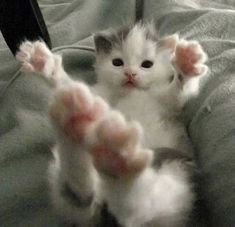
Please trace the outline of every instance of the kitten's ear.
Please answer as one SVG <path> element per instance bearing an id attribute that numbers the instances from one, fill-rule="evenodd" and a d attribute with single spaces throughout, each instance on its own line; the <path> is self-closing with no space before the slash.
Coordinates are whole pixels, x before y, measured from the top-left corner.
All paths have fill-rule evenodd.
<path id="1" fill-rule="evenodd" d="M 173 52 L 174 52 L 177 44 L 179 40 L 179 36 L 178 34 L 174 34 L 169 36 L 162 38 L 164 39 L 159 40 L 161 41 L 159 42 L 161 47 L 164 47 L 171 50 Z"/>
<path id="2" fill-rule="evenodd" d="M 103 53 L 107 54 L 111 52 L 112 48 L 112 42 L 110 40 L 110 36 L 106 33 L 96 33 L 94 36 L 94 40 L 96 52 L 99 53 Z"/>

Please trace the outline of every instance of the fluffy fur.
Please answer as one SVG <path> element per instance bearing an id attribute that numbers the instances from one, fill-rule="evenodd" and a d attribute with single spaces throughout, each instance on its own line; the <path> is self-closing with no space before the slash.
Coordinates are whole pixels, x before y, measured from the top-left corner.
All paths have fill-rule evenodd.
<path id="1" fill-rule="evenodd" d="M 94 87 L 88 88 L 84 83 L 72 81 L 63 69 L 60 56 L 51 53 L 42 42 L 26 42 L 21 45 L 17 58 L 21 61 L 25 70 L 38 73 L 48 78 L 55 84 L 55 91 L 50 106 L 50 116 L 57 133 L 57 145 L 54 151 L 55 158 L 49 168 L 52 201 L 56 209 L 68 222 L 75 223 L 83 227 L 96 225 L 98 221 L 102 204 L 107 203 L 109 211 L 113 214 L 121 225 L 125 227 L 139 227 L 152 226 L 171 227 L 184 226 L 193 207 L 194 195 L 191 179 L 192 172 L 191 149 L 187 142 L 187 135 L 183 124 L 179 121 L 183 106 L 190 97 L 197 94 L 199 78 L 206 73 L 208 67 L 204 64 L 206 57 L 200 45 L 195 41 L 180 40 L 177 34 L 160 39 L 152 27 L 139 24 L 131 28 L 112 32 L 99 33 L 95 35 L 96 57 L 95 69 L 98 81 Z"/>

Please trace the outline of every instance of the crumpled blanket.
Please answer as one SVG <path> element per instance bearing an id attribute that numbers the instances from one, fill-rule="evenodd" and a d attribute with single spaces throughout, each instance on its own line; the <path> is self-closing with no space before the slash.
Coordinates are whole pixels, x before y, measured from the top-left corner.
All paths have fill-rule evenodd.
<path id="1" fill-rule="evenodd" d="M 39 0 L 40 7 L 44 16 L 52 41 L 53 51 L 62 54 L 65 68 L 75 79 L 83 79 L 89 83 L 94 83 L 95 79 L 92 65 L 94 61 L 94 47 L 91 33 L 128 23 L 133 23 L 136 19 L 151 20 L 155 22 L 161 36 L 178 32 L 182 38 L 199 40 L 209 57 L 208 63 L 210 71 L 201 82 L 201 91 L 199 96 L 188 103 L 185 110 L 185 122 L 195 150 L 195 156 L 200 172 L 199 190 L 204 209 L 200 214 L 200 219 L 206 222 L 206 226 L 221 227 L 230 227 L 235 226 L 235 0 L 151 0 L 95 0 Z M 54 133 L 47 116 L 47 106 L 51 91 L 50 85 L 41 78 L 19 72 L 20 66 L 11 54 L 0 34 L 0 226 L 35 227 L 46 227 L 61 226 L 60 221 L 53 212 L 48 198 L 47 171 L 48 161 L 53 157 L 49 149 L 54 143 Z M 190 226 L 198 226 L 201 224 L 194 224 Z"/>

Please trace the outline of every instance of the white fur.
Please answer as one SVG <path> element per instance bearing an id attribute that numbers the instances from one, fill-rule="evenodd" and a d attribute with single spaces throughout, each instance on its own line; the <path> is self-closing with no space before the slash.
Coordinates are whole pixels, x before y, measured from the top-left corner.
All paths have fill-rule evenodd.
<path id="1" fill-rule="evenodd" d="M 185 133 L 184 126 L 174 119 L 179 115 L 185 102 L 190 95 L 198 91 L 198 77 L 194 78 L 185 84 L 183 90 L 176 77 L 172 83 L 168 82 L 176 73 L 171 63 L 171 53 L 169 49 L 158 47 L 152 40 L 146 40 L 144 33 L 145 27 L 139 26 L 135 26 L 124 42 L 121 49 L 115 49 L 107 56 L 97 55 L 96 69 L 98 82 L 92 90 L 105 99 L 116 109 L 120 110 L 127 119 L 131 119 L 139 121 L 144 129 L 146 141 L 146 145 L 151 148 L 161 147 L 180 148 L 179 140 Z M 128 67 L 137 72 L 136 79 L 138 83 L 139 89 L 131 89 L 122 87 L 122 82 L 125 78 L 124 72 Z M 125 61 L 125 66 L 117 67 L 112 65 L 112 59 L 117 57 L 121 58 Z M 141 67 L 141 62 L 146 59 L 151 59 L 154 63 L 153 67 L 146 69 Z"/>
<path id="2" fill-rule="evenodd" d="M 101 201 L 99 189 L 99 179 L 96 172 L 94 168 L 91 164 L 90 156 L 86 150 L 80 148 L 61 138 L 56 146 L 53 150 L 54 160 L 50 164 L 48 174 L 49 172 L 49 178 L 52 203 L 55 208 L 57 212 L 66 222 L 71 224 L 75 223 L 81 226 L 88 227 L 93 226 L 96 218 Z M 61 188 L 65 182 L 69 184 L 76 193 L 83 197 L 89 196 L 89 193 L 94 193 L 95 198 L 91 205 L 86 208 L 79 208 L 69 203 L 61 194 Z"/>
<path id="3" fill-rule="evenodd" d="M 189 186 L 185 182 L 185 174 L 178 164 L 180 163 L 170 163 L 165 165 L 157 172 L 151 168 L 147 168 L 140 176 L 133 181 L 128 182 L 112 181 L 105 182 L 105 192 L 104 190 L 105 197 L 109 205 L 109 209 L 113 214 L 118 215 L 119 222 L 124 226 L 132 227 L 151 226 L 163 226 L 161 227 L 170 226 L 184 226 L 185 220 L 188 216 L 193 200 L 193 195 Z M 174 172 L 178 170 L 177 174 Z"/>
<path id="4" fill-rule="evenodd" d="M 124 227 L 139 227 L 156 226 L 167 227 L 183 227 L 193 206 L 194 195 L 191 185 L 188 180 L 188 174 L 184 169 L 181 163 L 177 161 L 166 163 L 157 171 L 149 165 L 139 176 L 126 180 L 117 180 L 99 177 L 93 166 L 89 155 L 83 147 L 79 147 L 68 141 L 58 132 L 58 144 L 54 152 L 55 158 L 50 167 L 50 180 L 53 203 L 61 215 L 68 220 L 79 224 L 84 227 L 92 225 L 91 221 L 94 217 L 97 206 L 103 198 L 108 204 L 109 209 L 112 213 Z M 187 145 L 182 143 L 182 137 L 187 137 L 184 126 L 178 119 L 184 105 L 188 98 L 198 92 L 199 76 L 184 82 L 179 81 L 176 70 L 171 63 L 172 57 L 172 50 L 158 46 L 152 41 L 146 39 L 144 26 L 136 25 L 119 48 L 114 48 L 109 55 L 98 54 L 95 66 L 98 82 L 91 90 L 106 100 L 114 109 L 118 109 L 127 119 L 139 121 L 144 129 L 144 145 L 149 148 L 167 147 L 189 151 Z M 79 194 L 84 196 L 92 190 L 96 197 L 91 206 L 83 210 L 74 207 L 69 204 L 61 197 L 59 192 L 61 184 L 65 179 Z M 64 71 L 62 65 L 56 64 L 47 65 L 47 71 L 53 67 L 52 81 L 56 81 L 58 90 L 62 85 L 61 81 L 67 81 L 67 87 L 74 83 Z M 121 85 L 125 79 L 124 70 L 135 71 L 138 88 L 126 88 Z M 112 58 L 122 58 L 125 63 L 124 66 L 117 67 L 112 65 Z M 141 63 L 146 59 L 155 62 L 151 68 L 142 68 Z M 21 54 L 19 58 L 22 62 Z M 52 57 L 57 56 L 48 54 Z"/>
<path id="5" fill-rule="evenodd" d="M 114 49 L 108 57 L 102 55 L 97 57 L 96 68 L 98 82 L 93 89 L 98 94 L 108 101 L 116 109 L 120 110 L 127 119 L 136 120 L 140 122 L 144 130 L 145 144 L 148 148 L 166 147 L 184 150 L 187 145 L 182 143 L 181 138 L 187 137 L 184 126 L 177 119 L 187 98 L 198 91 L 198 77 L 185 84 L 183 90 L 176 77 L 170 85 L 169 80 L 176 73 L 171 63 L 171 59 L 170 50 L 159 48 L 150 40 L 146 41 L 144 34 L 143 27 L 136 26 L 128 36 L 121 49 L 117 50 Z M 184 171 L 180 168 L 180 163 L 170 163 L 164 165 L 160 171 L 156 172 L 152 169 L 147 169 L 135 182 L 125 183 L 106 182 L 104 195 L 109 205 L 110 210 L 118 219 L 122 225 L 128 227 L 154 226 L 169 227 L 184 226 L 185 222 L 192 207 L 194 196 Z M 124 71 L 127 67 L 137 73 L 137 81 L 140 89 L 134 89 L 124 88 L 120 85 L 125 78 Z M 154 65 L 149 69 L 140 68 L 141 62 L 146 59 L 150 59 L 154 61 Z M 122 58 L 126 64 L 122 67 L 116 67 L 112 65 L 111 60 L 118 57 Z"/>

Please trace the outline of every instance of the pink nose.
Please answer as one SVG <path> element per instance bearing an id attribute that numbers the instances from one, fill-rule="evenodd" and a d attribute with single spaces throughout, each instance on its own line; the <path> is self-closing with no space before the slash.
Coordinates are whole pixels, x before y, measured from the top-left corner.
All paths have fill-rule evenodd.
<path id="1" fill-rule="evenodd" d="M 137 74 L 136 73 L 128 71 L 125 71 L 124 74 L 125 76 L 131 78 L 129 77 L 134 78 Z"/>

